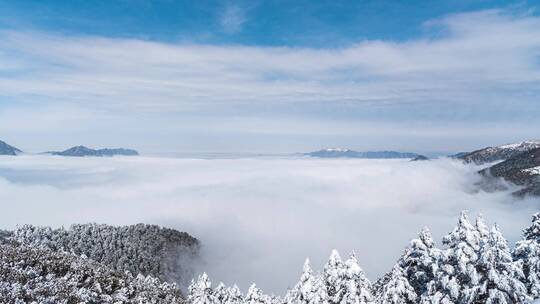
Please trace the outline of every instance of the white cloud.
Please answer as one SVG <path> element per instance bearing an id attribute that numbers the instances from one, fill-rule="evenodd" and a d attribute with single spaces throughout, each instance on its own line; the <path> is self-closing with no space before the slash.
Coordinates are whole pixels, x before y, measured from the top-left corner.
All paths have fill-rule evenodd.
<path id="1" fill-rule="evenodd" d="M 149 111 L 196 109 L 204 105 L 218 104 L 316 102 L 391 103 L 424 102 L 478 102 L 489 103 L 494 98 L 498 100 L 513 100 L 518 92 L 536 90 L 540 77 L 537 58 L 540 54 L 540 18 L 531 16 L 509 16 L 497 10 L 446 17 L 435 22 L 448 32 L 442 38 L 413 40 L 400 43 L 381 41 L 365 41 L 351 47 L 339 49 L 320 49 L 277 47 L 213 46 L 205 45 L 171 44 L 136 40 L 89 37 L 71 37 L 42 33 L 3 31 L 1 35 L 0 50 L 13 53 L 10 59 L 19 67 L 14 74 L 1 80 L 0 88 L 5 96 L 24 98 L 30 96 L 39 96 L 54 101 L 89 103 L 93 106 L 131 108 Z"/>
<path id="2" fill-rule="evenodd" d="M 387 135 L 399 137 L 402 128 L 415 135 L 433 131 L 448 134 L 447 140 L 469 132 L 455 131 L 469 125 L 471 130 L 485 130 L 488 122 L 500 126 L 489 134 L 498 144 L 530 137 L 530 129 L 538 128 L 537 96 L 540 92 L 540 18 L 532 15 L 518 15 L 503 11 L 492 10 L 448 16 L 427 22 L 426 33 L 444 33 L 433 38 L 420 38 L 402 42 L 382 41 L 363 41 L 345 48 L 311 48 L 223 45 L 217 46 L 84 36 L 67 36 L 51 33 L 5 30 L 0 32 L 0 117 L 10 117 L 0 120 L 0 127 L 20 133 L 14 125 L 23 125 L 28 132 L 55 132 L 60 124 L 35 118 L 40 112 L 47 111 L 62 120 L 87 131 L 106 124 L 110 130 L 119 130 L 127 127 L 154 130 L 151 138 L 140 139 L 135 145 L 142 146 L 153 138 L 188 129 L 205 130 L 209 129 L 249 131 L 263 129 L 267 132 L 293 136 L 301 130 L 307 130 L 296 142 L 304 141 L 306 136 L 318 136 L 320 130 L 337 135 L 357 131 L 356 140 L 361 134 L 378 132 L 371 125 L 384 126 L 379 130 L 399 130 Z M 253 150 L 266 150 L 279 143 L 268 138 L 267 145 Z M 474 140 L 487 144 L 485 135 L 478 135 Z M 24 111 L 30 114 L 14 116 L 8 113 Z M 337 116 L 347 112 L 355 112 L 345 119 Z M 411 128 L 411 121 L 426 127 Z M 73 132 L 73 137 L 84 138 L 85 134 Z M 126 136 L 116 136 L 111 142 L 123 140 Z M 83 116 L 79 121 L 71 112 Z M 65 143 L 69 140 L 64 137 L 57 142 Z M 321 138 L 312 148 L 328 138 Z M 382 148 L 395 142 L 388 140 Z M 257 121 L 255 129 L 249 122 Z M 41 105 L 34 110 L 32 104 Z"/>
<path id="3" fill-rule="evenodd" d="M 491 223 L 496 221 L 510 241 L 515 241 L 538 207 L 538 201 L 515 201 L 506 193 L 487 193 L 475 191 L 473 184 L 479 178 L 474 173 L 476 168 L 445 160 L 429 162 L 297 159 L 216 159 L 212 160 L 152 158 L 79 159 L 41 156 L 1 157 L 0 168 L 0 201 L 2 229 L 25 223 L 55 225 L 97 221 L 114 224 L 156 223 L 188 231 L 203 241 L 207 262 L 200 267 L 217 280 L 223 280 L 229 284 L 236 282 L 245 289 L 252 280 L 269 292 L 281 293 L 297 280 L 304 257 L 310 257 L 315 265 L 322 265 L 333 247 L 345 254 L 354 249 L 369 277 L 374 278 L 390 268 L 410 239 L 426 224 L 432 229 L 437 240 L 454 227 L 461 209 L 470 209 L 472 216 L 481 211 Z"/>
<path id="4" fill-rule="evenodd" d="M 228 3 L 225 7 L 220 17 L 219 21 L 223 31 L 228 34 L 235 34 L 241 31 L 244 24 L 247 21 L 245 9 L 237 5 L 232 4 Z"/>

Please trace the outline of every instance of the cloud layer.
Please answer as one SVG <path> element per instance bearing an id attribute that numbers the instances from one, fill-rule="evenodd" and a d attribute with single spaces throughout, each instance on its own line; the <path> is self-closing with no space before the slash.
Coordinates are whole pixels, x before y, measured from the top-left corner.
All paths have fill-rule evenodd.
<path id="1" fill-rule="evenodd" d="M 540 76 L 537 57 L 540 53 L 539 17 L 524 15 L 514 16 L 500 11 L 485 11 L 451 16 L 426 23 L 426 32 L 440 33 L 438 37 L 401 42 L 365 41 L 351 47 L 339 49 L 324 49 L 173 44 L 127 39 L 112 39 L 96 37 L 72 37 L 32 32 L 2 31 L 0 67 L 5 74 L 0 88 L 5 96 L 19 97 L 32 95 L 61 102 L 89 102 L 102 107 L 129 107 L 152 111 L 163 109 L 183 110 L 204 105 L 267 102 L 273 103 L 304 102 L 332 102 L 399 103 L 432 101 L 451 102 L 472 102 L 479 97 L 485 100 L 493 90 L 507 95 L 491 97 L 504 100 L 518 92 L 535 92 Z"/>
<path id="2" fill-rule="evenodd" d="M 538 207 L 538 201 L 514 201 L 506 192 L 494 193 L 478 192 L 472 185 L 477 179 L 474 168 L 447 160 L 424 162 L 359 160 L 279 159 L 188 159 L 146 158 L 76 159 L 41 156 L 1 157 L 0 168 L 0 196 L 2 228 L 12 228 L 19 224 L 28 223 L 43 225 L 68 225 L 72 223 L 99 222 L 112 224 L 155 223 L 186 231 L 201 239 L 204 246 L 204 261 L 200 266 L 200 271 L 207 271 L 213 279 L 246 288 L 253 281 L 269 292 L 281 293 L 297 280 L 303 260 L 309 256 L 315 265 L 322 265 L 331 249 L 336 248 L 344 254 L 354 250 L 369 277 L 373 279 L 390 269 L 408 242 L 426 224 L 433 230 L 436 240 L 452 229 L 461 209 L 469 209 L 473 216 L 480 211 L 492 223 L 496 221 L 507 237 L 514 241 L 519 238 L 521 229 L 527 225 L 531 215 Z"/>
<path id="3" fill-rule="evenodd" d="M 105 125 L 110 130 L 127 130 L 135 128 L 140 132 L 150 129 L 155 133 L 136 140 L 142 145 L 156 134 L 164 136 L 185 130 L 206 130 L 211 124 L 218 125 L 220 131 L 214 133 L 234 141 L 234 136 L 246 138 L 246 129 L 264 136 L 269 132 L 296 139 L 300 138 L 295 130 L 304 130 L 301 135 L 316 137 L 321 128 L 334 135 L 353 130 L 375 132 L 378 128 L 369 127 L 375 122 L 393 135 L 400 136 L 398 129 L 408 129 L 412 135 L 430 137 L 425 128 L 438 130 L 436 138 L 465 136 L 457 127 L 489 130 L 496 124 L 503 129 L 487 132 L 499 142 L 528 137 L 537 126 L 540 73 L 538 60 L 540 53 L 540 18 L 528 13 L 490 10 L 448 16 L 425 23 L 425 37 L 407 41 L 362 41 L 344 48 L 306 48 L 166 43 L 132 39 L 118 39 L 90 36 L 69 36 L 52 33 L 5 30 L 0 31 L 0 127 L 8 132 L 28 134 L 45 130 L 51 132 L 62 131 L 65 125 L 74 126 L 73 132 L 62 137 L 91 137 L 83 131 Z M 224 11 L 231 29 L 238 30 L 242 20 L 240 10 L 233 7 Z M 278 140 L 267 136 L 265 149 L 271 148 Z M 115 134 L 116 139 L 126 138 L 126 134 Z M 196 132 L 186 132 L 193 138 Z"/>

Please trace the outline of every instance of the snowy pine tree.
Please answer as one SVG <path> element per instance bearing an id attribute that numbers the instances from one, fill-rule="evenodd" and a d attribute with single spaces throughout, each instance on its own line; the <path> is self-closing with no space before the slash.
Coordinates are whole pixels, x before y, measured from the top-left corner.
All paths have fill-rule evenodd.
<path id="1" fill-rule="evenodd" d="M 416 292 L 407 279 L 405 272 L 400 265 L 396 265 L 389 274 L 388 279 L 385 283 L 380 292 L 377 296 L 375 303 L 380 304 L 412 304 L 417 303 L 417 296 Z"/>
<path id="2" fill-rule="evenodd" d="M 337 250 L 333 250 L 329 259 L 324 268 L 323 275 L 328 302 L 331 304 L 340 304 L 342 299 L 345 292 L 343 283 L 345 272 L 345 267 Z"/>
<path id="3" fill-rule="evenodd" d="M 523 265 L 523 269 L 525 277 L 526 286 L 530 295 L 536 299 L 540 298 L 540 213 L 533 214 L 532 225 L 524 230 L 523 236 L 524 236 L 523 240 L 517 242 L 514 252 L 514 259 Z"/>
<path id="4" fill-rule="evenodd" d="M 345 273 L 344 278 L 342 282 L 344 292 L 341 303 L 344 304 L 359 304 L 372 303 L 373 299 L 371 292 L 371 285 L 370 281 L 366 278 L 363 271 L 359 265 L 356 258 L 353 253 L 345 263 Z"/>
<path id="5" fill-rule="evenodd" d="M 521 263 L 514 262 L 506 241 L 495 225 L 491 230 L 487 238 L 482 240 L 480 252 L 477 267 L 480 277 L 480 284 L 474 288 L 467 289 L 464 295 L 465 303 L 496 303 L 500 304 L 521 303 L 526 303 L 530 300 L 525 286 L 521 281 L 524 276 L 521 267 Z"/>
<path id="6" fill-rule="evenodd" d="M 462 298 L 464 291 L 476 288 L 479 282 L 479 277 L 476 269 L 476 265 L 478 257 L 480 235 L 477 229 L 468 220 L 466 211 L 462 212 L 457 225 L 448 235 L 443 238 L 443 243 L 447 246 L 446 250 L 441 251 L 438 261 L 438 265 L 434 280 L 428 284 L 426 293 L 422 295 L 421 303 L 465 303 Z"/>
<path id="7" fill-rule="evenodd" d="M 248 291 L 244 300 L 244 304 L 270 304 L 270 299 L 268 296 L 264 295 L 260 289 L 256 287 L 256 284 L 252 284 L 248 290 Z"/>
<path id="8" fill-rule="evenodd" d="M 216 288 L 214 289 L 213 293 L 218 303 L 224 303 L 224 302 L 227 297 L 227 292 L 226 287 L 223 282 L 220 282 Z"/>
<path id="9" fill-rule="evenodd" d="M 314 279 L 313 272 L 310 266 L 309 259 L 306 259 L 304 265 L 302 274 L 299 282 L 295 286 L 295 287 L 288 292 L 285 298 L 285 302 L 289 304 L 306 304 L 310 303 L 313 297 L 314 287 Z"/>
<path id="10" fill-rule="evenodd" d="M 482 214 L 478 214 L 477 219 L 476 217 L 475 227 L 478 232 L 479 239 L 479 243 L 482 239 L 487 239 L 490 233 L 490 229 L 489 228 L 486 224 L 483 218 Z"/>
<path id="11" fill-rule="evenodd" d="M 197 280 L 192 282 L 188 289 L 188 297 L 187 301 L 191 304 L 217 304 L 219 303 L 217 298 L 214 294 L 214 292 L 211 287 L 211 283 L 206 273 L 202 273 Z"/>
<path id="12" fill-rule="evenodd" d="M 416 238 L 411 241 L 409 247 L 405 251 L 398 263 L 403 270 L 408 281 L 414 289 L 417 296 L 419 297 L 427 292 L 428 284 L 433 281 L 438 270 L 438 260 L 441 254 L 439 249 L 436 248 L 430 232 L 428 228 L 423 228 Z"/>
<path id="13" fill-rule="evenodd" d="M 225 287 L 222 282 L 216 288 L 214 292 L 220 304 L 242 304 L 243 302 L 244 297 L 242 293 L 239 288 L 235 285 L 231 287 Z"/>
<path id="14" fill-rule="evenodd" d="M 312 304 L 330 304 L 329 300 L 328 295 L 324 278 L 322 275 L 318 275 L 314 278 L 313 283 L 312 292 L 312 296 L 309 303 Z"/>

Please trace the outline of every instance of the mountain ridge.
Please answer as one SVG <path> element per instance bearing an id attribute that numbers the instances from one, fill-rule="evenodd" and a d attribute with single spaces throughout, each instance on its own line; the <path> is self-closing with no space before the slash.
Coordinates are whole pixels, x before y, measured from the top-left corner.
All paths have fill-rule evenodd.
<path id="1" fill-rule="evenodd" d="M 107 157 L 119 155 L 128 156 L 136 156 L 140 154 L 137 151 L 132 149 L 118 148 L 110 148 L 94 149 L 81 145 L 75 146 L 70 148 L 63 151 L 56 151 L 44 152 L 48 154 L 60 156 L 83 157 L 87 156 L 102 157 Z"/>
<path id="2" fill-rule="evenodd" d="M 540 147 L 540 140 L 529 140 L 518 143 L 508 144 L 492 147 L 487 147 L 469 152 L 463 152 L 456 154 L 451 157 L 463 160 L 467 163 L 473 163 L 479 165 L 497 161 L 504 160 L 511 158 L 520 154 Z"/>
<path id="3" fill-rule="evenodd" d="M 523 152 L 494 165 L 479 171 L 480 174 L 486 178 L 488 182 L 493 180 L 495 178 L 502 178 L 504 180 L 520 187 L 521 189 L 514 192 L 513 194 L 519 196 L 524 196 L 529 195 L 540 196 L 540 147 L 532 150 Z"/>
<path id="4" fill-rule="evenodd" d="M 327 148 L 316 151 L 304 153 L 302 155 L 306 156 L 324 158 L 353 158 L 376 159 L 414 159 L 422 155 L 416 153 L 408 152 L 401 152 L 388 150 L 376 151 L 368 151 L 362 152 L 349 149 L 339 148 Z"/>

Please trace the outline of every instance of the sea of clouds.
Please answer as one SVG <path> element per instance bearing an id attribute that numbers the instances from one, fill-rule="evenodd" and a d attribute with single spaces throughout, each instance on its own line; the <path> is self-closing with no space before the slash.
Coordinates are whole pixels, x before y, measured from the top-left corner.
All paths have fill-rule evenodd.
<path id="1" fill-rule="evenodd" d="M 193 159 L 149 157 L 115 158 L 69 158 L 27 155 L 16 157 L 0 157 L 0 228 L 9 229 L 25 223 L 54 226 L 93 222 L 113 224 L 155 223 L 188 232 L 201 240 L 203 247 L 203 259 L 197 265 L 198 271 L 206 271 L 214 282 L 236 283 L 245 290 L 252 281 L 269 293 L 281 294 L 297 281 L 304 259 L 309 256 L 315 269 L 320 269 L 334 247 L 345 256 L 354 250 L 367 274 L 373 280 L 390 269 L 409 241 L 424 225 L 430 228 L 439 244 L 442 236 L 453 228 L 462 209 L 470 210 L 471 219 L 480 211 L 490 223 L 497 223 L 511 243 L 518 239 L 540 204 L 538 199 L 516 200 L 507 192 L 485 193 L 474 185 L 478 180 L 477 167 L 446 159 L 423 162 L 410 162 L 406 160 L 319 159 L 305 158 Z"/>

